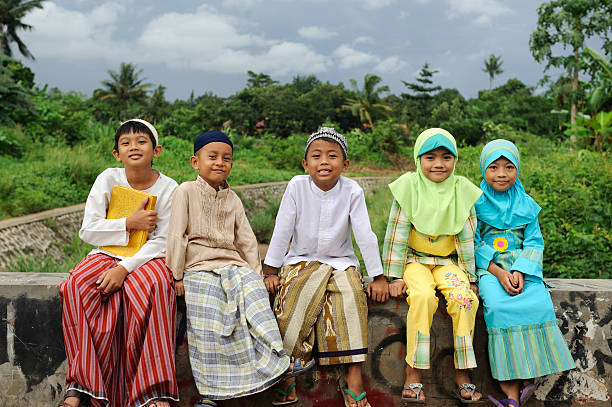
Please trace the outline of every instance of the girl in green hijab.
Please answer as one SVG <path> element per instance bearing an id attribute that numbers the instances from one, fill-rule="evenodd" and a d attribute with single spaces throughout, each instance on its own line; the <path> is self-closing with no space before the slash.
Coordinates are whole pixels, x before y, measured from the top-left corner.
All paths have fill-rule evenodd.
<path id="1" fill-rule="evenodd" d="M 391 295 L 397 298 L 407 293 L 407 301 L 410 307 L 407 314 L 406 375 L 402 398 L 406 402 L 425 403 L 420 369 L 430 369 L 430 328 L 438 303 L 435 290 L 439 290 L 446 298 L 447 310 L 453 321 L 455 380 L 457 387 L 455 394 L 464 403 L 475 402 L 483 396 L 470 381 L 468 370 L 477 366 L 472 344 L 476 312 L 479 304 L 475 286 L 476 278 L 474 255 L 474 233 L 476 226 L 476 218 L 474 206 L 482 191 L 465 178 L 455 175 L 457 152 L 455 139 L 448 131 L 438 128 L 431 128 L 421 133 L 417 139 L 414 150 L 416 172 L 405 174 L 389 185 L 394 198 L 387 227 L 383 250 L 383 262 L 385 275 L 394 280 L 389 286 Z"/>

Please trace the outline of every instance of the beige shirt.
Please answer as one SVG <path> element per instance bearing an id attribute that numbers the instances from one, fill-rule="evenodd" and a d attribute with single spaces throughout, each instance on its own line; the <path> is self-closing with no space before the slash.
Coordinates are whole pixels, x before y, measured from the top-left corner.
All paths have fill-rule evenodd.
<path id="1" fill-rule="evenodd" d="M 218 192 L 199 176 L 196 181 L 183 183 L 174 191 L 167 242 L 166 262 L 175 279 L 182 280 L 184 271 L 211 271 L 228 265 L 247 266 L 261 275 L 262 270 L 257 241 L 246 216 L 241 200 L 225 183 Z"/>

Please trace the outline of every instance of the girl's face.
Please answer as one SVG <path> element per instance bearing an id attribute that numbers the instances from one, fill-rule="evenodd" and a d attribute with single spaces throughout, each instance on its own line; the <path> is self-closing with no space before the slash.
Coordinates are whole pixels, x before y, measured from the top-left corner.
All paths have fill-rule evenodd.
<path id="1" fill-rule="evenodd" d="M 435 149 L 425 153 L 419 156 L 421 170 L 428 179 L 434 182 L 442 182 L 448 178 L 453 173 L 455 161 L 455 156 L 447 149 L 443 147 L 439 147 Z"/>
<path id="2" fill-rule="evenodd" d="M 500 157 L 489 165 L 486 169 L 485 174 L 485 181 L 495 190 L 501 192 L 508 190 L 516 181 L 517 175 L 517 169 L 511 161 L 504 157 Z"/>

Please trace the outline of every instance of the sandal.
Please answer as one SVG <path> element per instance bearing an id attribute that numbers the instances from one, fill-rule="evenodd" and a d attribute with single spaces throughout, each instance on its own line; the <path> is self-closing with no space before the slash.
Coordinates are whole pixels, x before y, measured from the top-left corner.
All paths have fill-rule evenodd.
<path id="1" fill-rule="evenodd" d="M 471 383 L 465 383 L 455 388 L 454 393 L 455 397 L 460 400 L 461 403 L 466 404 L 480 403 L 483 401 L 482 399 L 474 400 L 474 394 L 477 390 L 476 386 Z M 469 394 L 469 398 L 462 397 L 462 390 L 466 390 Z"/>
<path id="2" fill-rule="evenodd" d="M 520 407 L 518 403 L 515 400 L 511 399 L 503 399 L 499 401 L 504 405 L 502 406 L 506 407 L 511 405 L 515 407 Z"/>
<path id="3" fill-rule="evenodd" d="M 70 397 L 75 397 L 79 399 L 79 407 L 85 407 L 89 406 L 89 396 L 86 394 L 74 389 L 71 389 L 66 392 L 62 402 L 57 406 L 60 407 L 76 407 L 66 402 L 65 400 Z"/>
<path id="4" fill-rule="evenodd" d="M 341 376 L 339 380 L 339 387 L 344 401 L 345 407 L 351 407 L 351 403 L 348 397 L 349 396 L 357 403 L 367 397 L 367 395 L 365 391 L 358 395 L 349 389 L 345 379 Z M 366 401 L 365 407 L 371 407 L 371 405 Z"/>
<path id="5" fill-rule="evenodd" d="M 427 401 L 424 399 L 420 399 L 420 394 L 422 390 L 423 384 L 421 383 L 411 383 L 407 386 L 404 386 L 403 388 L 401 397 L 402 401 L 410 403 L 424 403 Z M 403 392 L 406 390 L 411 390 L 415 395 L 415 397 L 405 397 Z"/>
<path id="6" fill-rule="evenodd" d="M 298 375 L 302 374 L 311 369 L 315 364 L 315 360 L 313 359 L 306 363 L 305 363 L 303 358 L 299 357 L 292 361 L 293 365 L 292 370 L 284 373 L 280 378 L 280 380 L 283 380 L 294 377 Z"/>
<path id="7" fill-rule="evenodd" d="M 536 387 L 534 383 L 530 383 L 521 390 L 519 401 L 520 405 L 522 405 L 526 404 L 533 395 L 535 393 Z"/>
<path id="8" fill-rule="evenodd" d="M 194 406 L 195 407 L 217 407 L 217 403 L 215 401 L 205 398 L 203 398 L 199 400 L 198 401 Z"/>
<path id="9" fill-rule="evenodd" d="M 286 398 L 291 394 L 292 389 L 296 386 L 296 382 L 294 381 L 289 384 L 289 385 L 285 390 L 278 388 L 274 389 L 274 392 L 279 394 Z M 274 406 L 282 406 L 294 404 L 298 402 L 299 400 L 297 396 L 297 394 L 294 400 L 275 400 L 270 403 Z"/>
<path id="10" fill-rule="evenodd" d="M 497 407 L 505 407 L 505 405 L 500 401 L 494 398 L 493 396 L 489 395 L 488 394 L 488 399 Z"/>

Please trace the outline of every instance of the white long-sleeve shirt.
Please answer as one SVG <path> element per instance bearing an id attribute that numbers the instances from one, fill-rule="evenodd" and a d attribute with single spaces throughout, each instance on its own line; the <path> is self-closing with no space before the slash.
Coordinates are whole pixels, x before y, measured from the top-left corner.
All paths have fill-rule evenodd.
<path id="1" fill-rule="evenodd" d="M 323 191 L 316 186 L 309 175 L 297 175 L 290 181 L 283 196 L 277 216 L 274 230 L 264 263 L 273 267 L 295 264 L 302 261 L 319 261 L 341 271 L 351 266 L 360 266 L 351 242 L 351 229 L 359 247 L 369 276 L 373 277 L 383 274 L 377 239 L 371 228 L 363 191 L 357 182 L 341 176 L 336 185 L 329 191 Z M 285 252 L 289 244 L 291 244 L 287 253 Z"/>
<path id="2" fill-rule="evenodd" d="M 149 232 L 147 241 L 139 251 L 132 257 L 124 257 L 101 250 L 100 246 L 114 245 L 123 246 L 127 245 L 129 241 L 129 233 L 126 229 L 126 218 L 118 219 L 106 219 L 107 211 L 113 186 L 118 185 L 131 188 L 127 179 L 124 168 L 109 168 L 99 174 L 91 189 L 86 202 L 82 226 L 79 232 L 79 236 L 83 241 L 98 247 L 88 254 L 103 253 L 122 260 L 118 263 L 130 273 L 150 260 L 165 256 L 167 236 L 171 205 L 171 198 L 177 184 L 174 180 L 160 173 L 158 178 L 154 185 L 142 191 L 157 197 L 155 209 L 158 215 L 157 229 Z"/>

